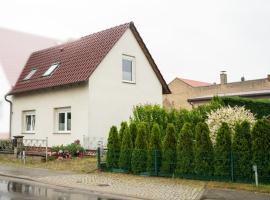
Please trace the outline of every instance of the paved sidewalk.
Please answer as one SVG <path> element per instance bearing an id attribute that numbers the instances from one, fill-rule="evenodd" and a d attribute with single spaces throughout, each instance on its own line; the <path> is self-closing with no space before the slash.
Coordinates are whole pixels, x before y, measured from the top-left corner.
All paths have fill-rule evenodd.
<path id="1" fill-rule="evenodd" d="M 0 165 L 0 174 L 5 175 L 18 176 L 28 178 L 38 178 L 50 176 L 57 176 L 62 175 L 75 174 L 71 172 L 59 171 L 45 169 L 35 168 L 19 167 L 3 165 Z"/>
<path id="2" fill-rule="evenodd" d="M 145 199 L 166 200 L 188 200 L 199 199 L 203 191 L 203 184 L 191 184 L 187 181 L 185 182 L 175 179 L 158 178 L 150 177 L 146 177 L 130 176 L 118 174 L 102 173 L 97 173 L 93 174 L 73 175 L 52 176 L 43 178 L 39 178 L 40 181 L 48 183 L 53 183 L 58 185 L 71 186 L 80 188 L 89 189 L 96 191 L 109 193 L 112 194 L 117 194 L 126 195 L 132 197 Z"/>

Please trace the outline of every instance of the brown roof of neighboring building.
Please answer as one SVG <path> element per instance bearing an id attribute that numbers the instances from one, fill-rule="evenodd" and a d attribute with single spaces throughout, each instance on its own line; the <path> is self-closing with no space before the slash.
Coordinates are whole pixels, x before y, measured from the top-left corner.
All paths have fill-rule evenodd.
<path id="1" fill-rule="evenodd" d="M 83 37 L 81 39 L 43 50 L 35 52 L 31 55 L 24 68 L 15 86 L 9 94 L 14 94 L 41 89 L 73 84 L 87 81 L 91 75 L 115 44 L 129 27 L 147 58 L 159 80 L 162 85 L 163 93 L 171 93 L 159 70 L 134 25 L 133 22 L 130 22 Z M 54 72 L 51 76 L 47 77 L 42 76 L 44 73 L 53 63 L 60 63 L 59 67 Z M 34 68 L 38 69 L 29 81 L 23 81 L 24 77 Z"/>
<path id="2" fill-rule="evenodd" d="M 221 96 L 219 97 L 227 96 L 231 96 L 248 97 L 256 97 L 269 96 L 270 94 L 270 89 L 265 89 L 267 90 L 258 90 L 243 92 L 226 93 L 223 93 L 212 95 L 201 96 L 190 98 L 189 97 L 188 102 L 194 102 L 203 101 L 207 101 L 211 100 L 214 96 Z"/>
<path id="3" fill-rule="evenodd" d="M 212 84 L 204 82 L 193 80 L 181 78 L 178 78 L 187 84 L 193 87 L 197 87 L 206 86 L 212 85 Z"/>
<path id="4" fill-rule="evenodd" d="M 32 52 L 52 46 L 56 44 L 57 40 L 53 39 L 22 32 L 8 29 L 4 28 L 0 28 L 0 60 L 5 74 L 10 85 L 14 85 L 16 82 L 27 60 Z"/>

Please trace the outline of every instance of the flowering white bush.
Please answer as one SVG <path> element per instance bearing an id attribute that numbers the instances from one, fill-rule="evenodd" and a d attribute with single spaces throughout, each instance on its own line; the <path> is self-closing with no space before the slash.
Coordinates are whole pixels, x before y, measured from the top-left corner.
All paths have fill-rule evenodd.
<path id="1" fill-rule="evenodd" d="M 255 124 L 255 118 L 253 114 L 248 110 L 247 110 L 243 107 L 239 107 L 237 106 L 233 107 L 227 106 L 229 107 L 222 107 L 218 109 L 207 114 L 207 118 L 206 123 L 208 124 L 210 131 L 210 136 L 213 143 L 215 143 L 217 131 L 220 127 L 223 122 L 226 122 L 231 129 L 234 134 L 235 125 L 244 121 L 248 121 L 250 123 L 251 127 Z"/>

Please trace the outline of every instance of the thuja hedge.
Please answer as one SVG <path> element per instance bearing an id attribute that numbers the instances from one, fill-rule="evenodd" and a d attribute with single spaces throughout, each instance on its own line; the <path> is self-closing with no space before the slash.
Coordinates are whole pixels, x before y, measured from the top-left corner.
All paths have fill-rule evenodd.
<path id="1" fill-rule="evenodd" d="M 130 132 L 131 124 L 126 123 L 122 123 L 122 127 L 125 126 L 121 144 L 119 142 L 119 138 L 120 130 L 117 138 L 117 129 L 113 126 L 110 131 L 107 156 L 107 167 L 111 169 L 115 168 L 136 174 L 145 173 L 149 173 L 149 175 L 160 175 L 169 176 L 173 175 L 186 177 L 184 175 L 199 175 L 199 177 L 221 177 L 230 180 L 251 180 L 253 176 L 252 165 L 257 164 L 260 178 L 269 178 L 270 170 L 270 123 L 266 120 L 258 120 L 251 131 L 249 122 L 244 122 L 236 125 L 236 131 L 233 135 L 228 125 L 224 122 L 217 133 L 216 141 L 213 144 L 209 136 L 209 128 L 205 122 L 198 123 L 195 128 L 195 139 L 192 138 L 192 124 L 186 122 L 178 133 L 175 127 L 172 123 L 168 123 L 166 128 L 164 138 L 161 137 L 160 126 L 156 123 L 154 123 L 149 134 L 145 123 L 141 122 L 136 123 L 136 129 L 134 129 L 136 137 L 134 146 L 133 147 L 132 137 Z"/>
<path id="2" fill-rule="evenodd" d="M 270 115 L 270 100 L 262 100 L 264 99 L 257 100 L 244 98 L 238 97 L 221 97 L 222 102 L 226 105 L 230 105 L 231 107 L 236 106 L 243 106 L 247 109 L 251 111 L 255 115 L 257 119 L 262 119 L 260 118 L 266 117 Z"/>
<path id="3" fill-rule="evenodd" d="M 159 124 L 161 135 L 162 140 L 166 133 L 166 129 L 168 124 L 170 123 L 174 125 L 176 133 L 180 134 L 179 133 L 185 123 L 187 122 L 191 124 L 192 138 L 195 139 L 195 126 L 200 122 L 204 122 L 207 116 L 207 113 L 213 110 L 220 108 L 223 104 L 220 99 L 215 97 L 209 104 L 202 105 L 195 108 L 189 111 L 185 109 L 175 109 L 167 110 L 163 108 L 158 105 L 139 105 L 133 108 L 133 115 L 131 118 L 131 122 L 136 123 L 144 122 L 146 125 L 148 133 L 150 133 L 152 128 L 155 123 Z"/>

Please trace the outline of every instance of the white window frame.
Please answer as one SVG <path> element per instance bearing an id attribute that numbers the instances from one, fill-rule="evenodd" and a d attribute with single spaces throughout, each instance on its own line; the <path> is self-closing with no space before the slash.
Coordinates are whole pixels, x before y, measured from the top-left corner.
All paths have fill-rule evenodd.
<path id="1" fill-rule="evenodd" d="M 58 133 L 71 133 L 72 126 L 72 122 L 70 122 L 70 130 L 68 130 L 68 113 L 70 113 L 71 115 L 71 121 L 72 119 L 72 118 L 71 107 L 64 107 L 62 108 L 55 108 L 55 132 Z M 59 115 L 60 113 L 64 113 L 65 121 L 64 126 L 64 130 L 59 130 Z"/>
<path id="2" fill-rule="evenodd" d="M 23 121 L 23 131 L 21 132 L 26 133 L 35 133 L 36 123 L 36 115 L 35 110 L 30 110 L 32 111 L 23 111 L 22 119 Z M 27 130 L 27 121 L 26 121 L 28 116 L 30 116 L 30 130 Z"/>
<path id="3" fill-rule="evenodd" d="M 52 75 L 57 68 L 58 68 L 60 63 L 54 63 L 50 65 L 50 66 L 45 72 L 42 76 L 45 77 Z"/>
<path id="4" fill-rule="evenodd" d="M 131 56 L 123 54 L 122 56 L 121 63 L 122 80 L 123 83 L 131 83 L 135 84 L 136 82 L 136 60 L 134 56 Z M 132 80 L 130 81 L 131 80 L 127 80 L 123 79 L 123 60 L 128 60 L 132 62 L 131 77 Z"/>
<path id="5" fill-rule="evenodd" d="M 30 80 L 32 76 L 36 73 L 37 69 L 36 68 L 32 68 L 30 72 L 25 76 L 23 80 L 25 81 Z"/>

